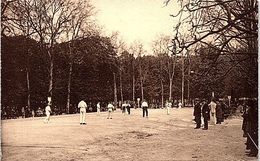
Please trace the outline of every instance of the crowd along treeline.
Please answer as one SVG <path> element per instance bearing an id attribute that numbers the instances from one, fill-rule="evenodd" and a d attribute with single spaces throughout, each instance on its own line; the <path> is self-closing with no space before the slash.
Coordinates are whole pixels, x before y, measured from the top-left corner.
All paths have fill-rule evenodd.
<path id="1" fill-rule="evenodd" d="M 141 85 L 141 77 L 143 77 L 143 97 L 150 101 L 156 100 L 159 103 L 162 97 L 162 84 L 164 88 L 163 96 L 164 100 L 169 99 L 169 79 L 167 69 L 169 62 L 174 57 L 168 54 L 154 55 L 148 55 L 139 57 L 135 57 L 127 51 L 123 51 L 119 56 L 115 51 L 108 37 L 103 37 L 99 35 L 95 35 L 77 40 L 74 44 L 76 51 L 73 63 L 68 52 L 70 50 L 68 46 L 72 42 L 58 44 L 55 46 L 54 73 L 53 104 L 57 106 L 62 112 L 67 112 L 68 85 L 69 75 L 71 71 L 70 104 L 74 105 L 83 98 L 88 102 L 95 102 L 99 101 L 106 102 L 114 100 L 114 79 L 113 72 L 116 76 L 117 93 L 118 101 L 121 101 L 120 84 L 122 80 L 122 92 L 124 100 L 132 100 L 133 90 L 132 85 L 133 73 L 135 76 L 135 98 L 142 98 Z M 16 107 L 19 109 L 28 105 L 28 98 L 30 102 L 31 109 L 37 110 L 38 106 L 43 109 L 47 101 L 48 91 L 48 58 L 46 51 L 40 49 L 39 43 L 34 40 L 26 38 L 22 36 L 8 37 L 4 36 L 2 39 L 2 47 L 1 52 L 2 68 L 1 72 L 2 76 L 2 99 L 2 107 L 9 108 Z M 212 63 L 214 57 L 213 51 L 202 49 L 190 56 L 190 62 L 185 56 L 185 97 L 187 100 L 187 90 L 188 78 L 190 83 L 190 98 L 210 98 L 212 90 L 217 97 L 225 97 L 232 94 L 232 98 L 247 97 L 256 97 L 257 93 L 257 88 L 250 83 L 247 78 L 256 79 L 254 75 L 250 77 L 252 71 L 245 77 L 245 73 L 237 73 L 237 68 L 232 69 L 229 73 L 225 73 L 233 63 L 223 56 L 218 63 Z M 182 75 L 181 68 L 182 66 L 181 57 L 177 56 L 175 71 L 173 82 L 172 99 L 179 100 L 181 95 L 181 81 Z M 30 81 L 30 89 L 28 92 L 27 81 Z M 193 72 L 188 73 L 190 67 Z M 70 71 L 70 63 L 73 67 Z M 256 64 L 251 63 L 251 67 Z M 247 64 L 250 65 L 250 59 Z M 27 97 L 30 93 L 30 98 Z M 140 73 L 142 69 L 142 76 Z"/>

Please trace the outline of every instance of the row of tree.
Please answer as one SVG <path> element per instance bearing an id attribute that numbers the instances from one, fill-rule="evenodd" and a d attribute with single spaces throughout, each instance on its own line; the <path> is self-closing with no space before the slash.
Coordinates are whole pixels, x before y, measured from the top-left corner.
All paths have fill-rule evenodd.
<path id="1" fill-rule="evenodd" d="M 75 104 L 83 98 L 88 102 L 130 100 L 136 101 L 137 98 L 146 99 L 152 102 L 159 102 L 164 103 L 166 99 L 171 100 L 178 100 L 182 98 L 190 99 L 197 98 L 209 98 L 213 91 L 219 98 L 232 94 L 232 98 L 245 97 L 257 97 L 257 57 L 254 53 L 256 49 L 252 47 L 253 38 L 249 40 L 253 54 L 249 54 L 249 46 L 238 44 L 221 49 L 213 42 L 201 43 L 195 47 L 191 48 L 178 30 L 174 39 L 168 36 L 159 36 L 152 45 L 153 53 L 147 53 L 143 47 L 142 43 L 135 43 L 129 46 L 119 39 L 118 33 L 108 37 L 101 35 L 92 19 L 94 15 L 94 8 L 89 1 L 53 0 L 34 0 L 14 1 L 1 1 L 2 23 L 1 41 L 2 79 L 2 105 L 6 108 L 28 106 L 29 110 L 46 106 L 47 97 L 51 97 L 53 105 L 59 106 L 62 111 L 69 113 L 71 104 Z"/>

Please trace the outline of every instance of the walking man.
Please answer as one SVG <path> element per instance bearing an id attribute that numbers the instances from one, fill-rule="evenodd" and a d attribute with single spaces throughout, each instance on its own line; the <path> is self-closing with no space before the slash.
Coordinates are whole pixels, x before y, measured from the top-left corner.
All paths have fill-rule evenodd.
<path id="1" fill-rule="evenodd" d="M 208 121 L 210 117 L 210 113 L 208 105 L 204 99 L 203 101 L 202 109 L 202 113 L 204 120 L 204 126 L 203 130 L 208 130 Z"/>
<path id="2" fill-rule="evenodd" d="M 199 129 L 201 126 L 201 106 L 199 100 L 197 100 L 199 99 L 195 100 L 194 113 L 193 114 L 195 118 L 196 125 L 195 129 Z"/>
<path id="3" fill-rule="evenodd" d="M 112 112 L 114 107 L 112 103 L 109 103 L 107 107 L 108 109 L 108 115 L 107 119 L 112 119 Z"/>
<path id="4" fill-rule="evenodd" d="M 148 118 L 148 102 L 147 104 L 146 100 L 144 100 L 141 105 L 141 107 L 143 110 L 143 117 L 145 117 L 145 113 L 147 118 Z"/>
<path id="5" fill-rule="evenodd" d="M 100 111 L 101 105 L 100 107 L 100 102 L 98 102 L 97 105 L 97 114 L 100 115 Z"/>
<path id="6" fill-rule="evenodd" d="M 45 117 L 44 123 L 49 123 L 51 110 L 49 102 L 45 109 L 46 119 Z"/>
<path id="7" fill-rule="evenodd" d="M 86 123 L 86 111 L 87 105 L 85 101 L 83 100 L 81 100 L 78 105 L 78 108 L 80 108 L 80 125 L 85 125 Z"/>

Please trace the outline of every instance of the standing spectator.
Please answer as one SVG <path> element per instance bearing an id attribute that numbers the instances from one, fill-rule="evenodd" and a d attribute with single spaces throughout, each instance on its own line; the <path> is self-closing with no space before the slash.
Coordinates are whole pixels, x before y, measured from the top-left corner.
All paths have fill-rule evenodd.
<path id="1" fill-rule="evenodd" d="M 51 110 L 51 109 L 49 102 L 45 109 L 46 119 L 45 117 L 44 123 L 49 123 Z"/>
<path id="2" fill-rule="evenodd" d="M 141 105 L 141 107 L 143 110 L 143 117 L 145 117 L 145 113 L 147 118 L 148 118 L 148 102 L 147 104 L 146 100 L 144 100 Z"/>
<path id="3" fill-rule="evenodd" d="M 31 112 L 32 114 L 33 119 L 35 116 L 35 112 L 33 108 Z"/>
<path id="4" fill-rule="evenodd" d="M 127 101 L 126 106 L 128 113 L 129 116 L 130 114 L 130 110 L 131 106 L 129 102 L 130 101 Z"/>
<path id="5" fill-rule="evenodd" d="M 249 108 L 248 110 L 248 114 L 247 131 L 247 149 L 251 149 L 250 150 L 249 156 L 256 157 L 258 153 L 258 116 L 257 101 L 253 100 L 249 100 L 248 103 Z"/>
<path id="6" fill-rule="evenodd" d="M 101 105 L 100 107 L 100 102 L 98 102 L 97 105 L 97 114 L 100 115 L 100 111 Z"/>
<path id="7" fill-rule="evenodd" d="M 209 105 L 210 109 L 210 120 L 211 124 L 215 125 L 216 123 L 216 105 L 218 104 L 216 104 L 214 99 L 213 98 Z"/>
<path id="8" fill-rule="evenodd" d="M 22 114 L 22 118 L 25 118 L 25 107 L 23 105 L 21 110 Z"/>
<path id="9" fill-rule="evenodd" d="M 195 118 L 196 125 L 195 129 L 199 129 L 201 126 L 201 107 L 200 103 L 198 99 L 195 100 L 194 113 L 193 114 Z"/>
<path id="10" fill-rule="evenodd" d="M 208 130 L 208 122 L 210 118 L 210 110 L 208 105 L 204 99 L 203 101 L 202 109 L 202 113 L 204 120 L 203 118 L 204 122 L 204 126 L 203 130 Z"/>
<path id="11" fill-rule="evenodd" d="M 244 105 L 243 111 L 244 110 L 242 117 L 243 117 L 242 129 L 243 131 L 243 137 L 247 137 L 246 130 L 248 119 L 248 109 L 249 109 L 247 105 Z"/>
<path id="12" fill-rule="evenodd" d="M 216 124 L 221 124 L 221 123 L 223 119 L 223 113 L 221 105 L 219 101 L 217 101 L 216 110 L 216 117 L 217 121 Z"/>
<path id="13" fill-rule="evenodd" d="M 81 100 L 78 105 L 78 108 L 80 108 L 80 125 L 85 125 L 86 123 L 86 111 L 87 105 L 85 101 L 83 100 Z"/>
<path id="14" fill-rule="evenodd" d="M 179 101 L 178 108 L 181 108 L 182 107 L 182 103 L 180 102 Z"/>
<path id="15" fill-rule="evenodd" d="M 125 116 L 127 104 L 125 100 L 122 105 L 122 112 Z"/>
<path id="16" fill-rule="evenodd" d="M 112 119 L 112 115 L 113 109 L 114 107 L 112 103 L 109 103 L 107 107 L 108 109 L 108 115 L 107 119 Z"/>

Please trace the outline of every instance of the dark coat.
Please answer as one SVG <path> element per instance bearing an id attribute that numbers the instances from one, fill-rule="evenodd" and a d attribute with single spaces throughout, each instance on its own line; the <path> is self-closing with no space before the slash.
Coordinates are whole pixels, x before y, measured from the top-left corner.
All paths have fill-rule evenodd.
<path id="1" fill-rule="evenodd" d="M 242 130 L 246 131 L 246 128 L 248 120 L 248 112 L 249 111 L 245 110 L 242 116 L 243 117 Z"/>
<path id="2" fill-rule="evenodd" d="M 193 116 L 197 117 L 201 117 L 201 107 L 199 103 L 196 103 L 194 107 L 194 109 Z"/>
<path id="3" fill-rule="evenodd" d="M 220 119 L 224 118 L 223 117 L 223 112 L 222 108 L 220 104 L 217 104 L 216 109 L 216 117 Z"/>
<path id="4" fill-rule="evenodd" d="M 210 111 L 209 106 L 205 103 L 204 105 L 203 103 L 202 109 L 202 113 L 203 117 L 209 119 L 210 117 Z"/>

